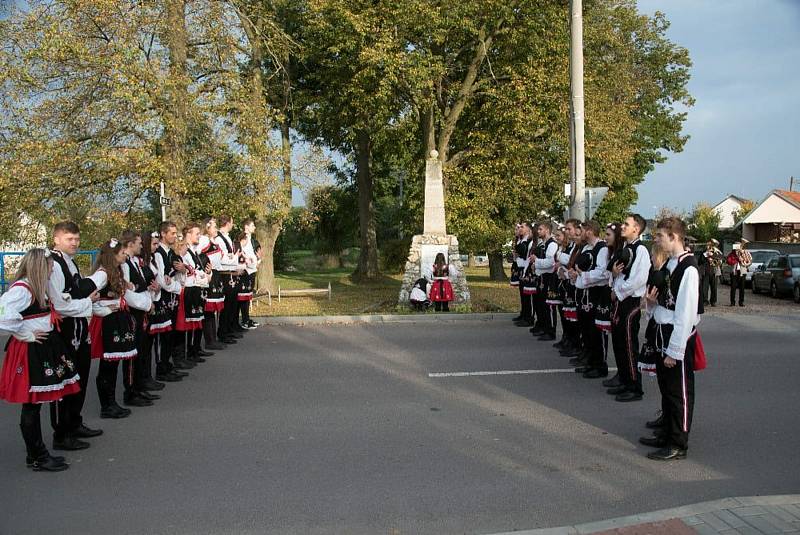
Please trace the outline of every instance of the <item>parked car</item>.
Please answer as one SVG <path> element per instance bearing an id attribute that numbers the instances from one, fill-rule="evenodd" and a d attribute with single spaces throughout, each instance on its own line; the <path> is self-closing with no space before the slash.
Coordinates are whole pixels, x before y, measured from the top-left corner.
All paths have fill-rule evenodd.
<path id="1" fill-rule="evenodd" d="M 753 293 L 768 292 L 774 297 L 792 293 L 796 301 L 800 303 L 800 254 L 774 256 L 760 267 L 752 276 L 752 285 Z"/>
<path id="2" fill-rule="evenodd" d="M 760 249 L 750 250 L 753 260 L 745 276 L 745 285 L 751 282 L 752 274 L 762 265 L 771 259 L 772 257 L 780 255 L 780 252 L 776 250 Z M 732 268 L 733 267 L 724 262 L 721 268 L 721 282 L 724 284 L 730 284 Z"/>

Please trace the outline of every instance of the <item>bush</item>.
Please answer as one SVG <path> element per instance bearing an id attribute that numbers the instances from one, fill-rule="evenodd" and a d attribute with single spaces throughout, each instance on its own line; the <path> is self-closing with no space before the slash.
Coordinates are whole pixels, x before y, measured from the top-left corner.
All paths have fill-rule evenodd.
<path id="1" fill-rule="evenodd" d="M 387 273 L 398 273 L 404 270 L 412 239 L 401 239 L 387 240 L 383 242 L 379 252 L 380 256 L 381 270 Z"/>

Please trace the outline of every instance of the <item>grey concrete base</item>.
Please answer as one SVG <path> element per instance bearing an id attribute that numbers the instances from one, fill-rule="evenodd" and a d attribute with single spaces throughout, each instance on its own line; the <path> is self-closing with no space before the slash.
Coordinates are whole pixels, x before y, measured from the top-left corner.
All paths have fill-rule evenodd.
<path id="1" fill-rule="evenodd" d="M 571 526 L 499 533 L 494 535 L 540 535 L 565 535 L 588 534 L 656 522 L 660 522 L 675 519 L 684 519 L 710 513 L 747 507 L 760 506 L 764 507 L 800 504 L 800 494 L 793 495 L 759 496 L 729 498 L 705 502 L 652 512 Z"/>
<path id="2" fill-rule="evenodd" d="M 345 324 L 368 323 L 448 323 L 460 321 L 509 321 L 517 315 L 514 313 L 421 313 L 417 314 L 334 315 L 330 316 L 270 316 L 254 317 L 254 320 L 263 325 L 294 325 L 317 324 Z"/>

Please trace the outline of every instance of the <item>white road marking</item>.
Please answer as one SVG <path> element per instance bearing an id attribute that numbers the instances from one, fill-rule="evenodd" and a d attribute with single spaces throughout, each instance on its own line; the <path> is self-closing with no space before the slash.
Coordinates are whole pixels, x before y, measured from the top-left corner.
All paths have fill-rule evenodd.
<path id="1" fill-rule="evenodd" d="M 541 369 L 519 370 L 478 371 L 470 372 L 437 372 L 428 374 L 428 378 L 466 377 L 475 376 L 517 375 L 553 374 L 564 373 L 575 373 L 574 368 L 567 368 L 565 369 Z M 609 372 L 617 371 L 617 368 L 609 368 Z"/>

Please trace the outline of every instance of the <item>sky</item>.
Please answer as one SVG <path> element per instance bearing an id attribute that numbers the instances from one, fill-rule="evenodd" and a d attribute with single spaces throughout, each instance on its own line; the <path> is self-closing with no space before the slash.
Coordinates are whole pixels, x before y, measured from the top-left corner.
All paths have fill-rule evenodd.
<path id="1" fill-rule="evenodd" d="M 651 218 L 660 206 L 689 211 L 698 202 L 717 203 L 730 193 L 760 202 L 772 189 L 788 189 L 790 176 L 796 177 L 795 191 L 800 191 L 800 34 L 800 0 L 638 0 L 639 10 L 644 13 L 664 12 L 671 25 L 667 37 L 689 50 L 693 65 L 688 89 L 696 99 L 696 105 L 689 110 L 684 132 L 691 136 L 682 153 L 668 154 L 667 162 L 656 167 L 638 188 L 640 198 L 635 210 Z"/>

